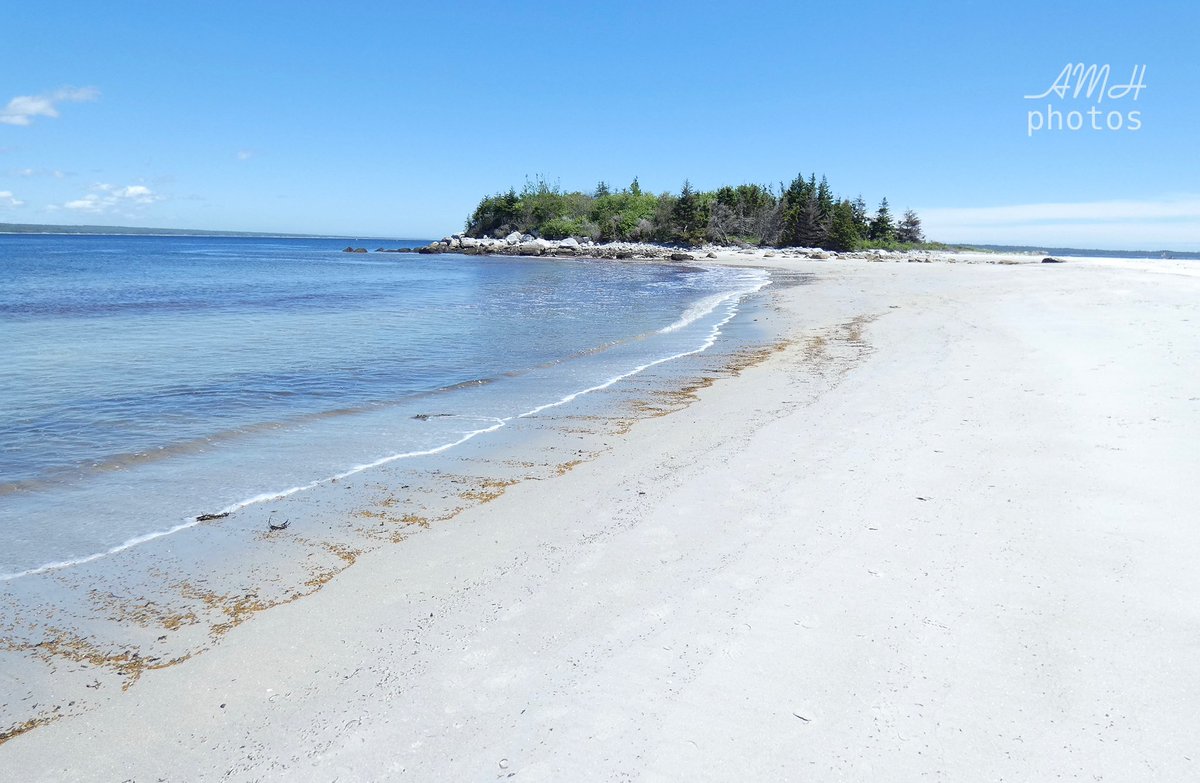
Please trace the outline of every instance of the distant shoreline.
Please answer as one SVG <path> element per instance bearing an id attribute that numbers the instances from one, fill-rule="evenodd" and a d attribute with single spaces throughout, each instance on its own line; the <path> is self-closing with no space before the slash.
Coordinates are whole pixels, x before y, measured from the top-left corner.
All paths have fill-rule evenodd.
<path id="1" fill-rule="evenodd" d="M 0 235 L 104 236 L 208 237 L 217 238 L 253 238 L 298 239 L 375 240 L 409 242 L 427 242 L 428 240 L 416 238 L 399 238 L 357 235 L 323 235 L 292 233 L 247 232 L 193 229 L 179 229 L 82 225 L 0 224 Z"/>
<path id="2" fill-rule="evenodd" d="M 969 244 L 965 246 L 984 251 L 1002 253 L 1018 253 L 1091 257 L 1179 260 L 1200 260 L 1200 251 L 1181 251 L 1164 249 L 1154 250 L 1121 250 L 1086 248 L 1022 245 Z"/>

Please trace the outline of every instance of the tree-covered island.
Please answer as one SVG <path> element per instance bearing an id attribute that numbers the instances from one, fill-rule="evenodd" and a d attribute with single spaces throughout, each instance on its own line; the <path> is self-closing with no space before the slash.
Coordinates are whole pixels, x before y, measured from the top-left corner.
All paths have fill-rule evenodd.
<path id="1" fill-rule="evenodd" d="M 483 198 L 466 223 L 465 236 L 475 238 L 502 237 L 513 231 L 553 240 L 571 237 L 599 242 L 646 242 L 694 246 L 706 243 L 769 246 L 796 246 L 841 251 L 869 248 L 904 249 L 926 245 L 918 215 L 909 209 L 897 221 L 885 197 L 871 214 L 861 196 L 853 200 L 835 196 L 825 177 L 797 175 L 789 184 L 779 183 L 778 188 L 757 184 L 725 186 L 713 191 L 696 191 L 687 180 L 678 194 L 644 192 L 636 178 L 625 188 L 616 190 L 601 181 L 591 193 L 564 191 L 540 177 L 526 181 L 524 188 Z"/>

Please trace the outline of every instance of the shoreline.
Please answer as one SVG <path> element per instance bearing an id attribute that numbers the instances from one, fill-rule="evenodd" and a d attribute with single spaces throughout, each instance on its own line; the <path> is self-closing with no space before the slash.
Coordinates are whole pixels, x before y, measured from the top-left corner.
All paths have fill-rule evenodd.
<path id="1" fill-rule="evenodd" d="M 1187 716 L 1200 694 L 1200 665 L 1189 656 L 1200 622 L 1192 601 L 1200 580 L 1188 563 L 1200 549 L 1200 534 L 1186 525 L 1198 430 L 1189 373 L 1200 353 L 1185 317 L 1200 308 L 1190 269 L 1169 280 L 1142 268 L 1087 261 L 1047 267 L 970 264 L 899 265 L 780 260 L 776 264 L 817 278 L 814 287 L 770 289 L 760 319 L 788 341 L 720 381 L 645 402 L 643 419 L 599 436 L 609 449 L 544 479 L 525 481 L 395 546 L 364 553 L 317 592 L 230 629 L 205 655 L 156 672 L 84 714 L 64 718 L 0 744 L 0 763 L 26 780 L 164 777 L 168 779 L 384 779 L 405 772 L 422 779 L 518 774 L 524 779 L 809 777 L 861 779 L 886 768 L 896 780 L 941 773 L 950 779 L 1102 774 L 1183 779 L 1199 772 Z"/>
<path id="2" fill-rule="evenodd" d="M 445 446 L 414 454 L 393 455 L 305 486 L 259 496 L 91 556 L 39 568 L 0 583 L 5 598 L 0 617 L 0 663 L 35 711 L 22 710 L 10 693 L 0 700 L 0 745 L 53 718 L 85 712 L 99 702 L 99 688 L 132 688 L 147 674 L 178 665 L 216 645 L 229 630 L 264 612 L 313 595 L 367 552 L 392 545 L 451 520 L 470 507 L 490 502 L 516 483 L 553 478 L 603 450 L 606 437 L 655 412 L 632 398 L 671 398 L 699 377 L 724 373 L 739 362 L 742 348 L 762 340 L 742 325 L 725 334 L 734 319 L 746 320 L 767 278 L 752 291 L 731 291 L 714 301 L 699 301 L 660 331 L 669 332 L 715 318 L 699 345 L 625 369 L 618 375 L 508 417 Z M 292 524 L 287 532 L 259 530 L 270 522 L 267 508 Z M 568 460 L 555 453 L 588 435 Z M 80 667 L 70 678 L 58 677 L 63 665 Z"/>
<path id="3" fill-rule="evenodd" d="M 639 242 L 581 243 L 574 239 L 548 240 L 515 234 L 503 239 L 475 239 L 455 234 L 424 246 L 394 249 L 379 248 L 371 252 L 395 254 L 409 253 L 543 257 L 550 259 L 613 260 L 631 262 L 705 263 L 786 271 L 817 261 L 829 264 L 868 262 L 878 263 L 981 264 L 1010 266 L 1034 264 L 1079 264 L 1165 273 L 1192 275 L 1200 274 L 1200 260 L 1183 258 L 1152 258 L 1141 256 L 1123 256 L 1117 250 L 1102 256 L 1067 254 L 1049 255 L 1039 252 L 956 249 L 938 250 L 882 250 L 831 251 L 820 248 L 735 246 L 707 244 L 695 248 Z M 366 253 L 366 248 L 347 247 L 341 252 Z"/>
<path id="4" fill-rule="evenodd" d="M 276 490 L 260 489 L 237 500 L 228 501 L 198 513 L 180 518 L 169 527 L 142 532 L 107 549 L 27 567 L 11 573 L 0 572 L 0 583 L 95 561 L 204 523 L 218 521 L 248 507 L 279 500 L 403 460 L 440 454 L 506 425 L 570 403 L 579 398 L 604 389 L 653 368 L 707 351 L 715 346 L 724 326 L 738 316 L 743 303 L 749 301 L 771 282 L 769 273 L 765 272 L 760 280 L 744 280 L 745 287 L 727 291 L 697 300 L 680 312 L 677 319 L 657 330 L 657 335 L 676 332 L 712 315 L 719 310 L 724 314 L 709 330 L 697 347 L 666 355 L 650 358 L 591 385 L 570 390 L 563 397 L 533 404 L 529 410 L 512 412 L 506 415 L 436 415 L 437 419 L 473 421 L 479 428 L 449 434 L 450 439 L 418 450 L 390 453 L 367 462 L 354 463 L 328 475 Z M 548 364 L 509 373 L 510 378 L 615 347 L 611 344 L 558 358 Z M 493 382 L 494 378 L 461 382 L 444 388 L 431 390 L 413 398 L 436 395 L 450 391 Z M 121 468 L 118 461 L 112 464 L 98 463 L 91 467 L 99 473 Z M 690 271 L 710 272 L 724 265 L 700 264 Z M 632 343 L 648 336 L 631 334 L 619 342 Z M 309 415 L 315 420 L 327 414 L 323 412 Z M 413 418 L 430 418 L 426 413 Z M 200 439 L 211 443 L 212 437 Z M 184 446 L 194 445 L 194 440 Z"/>

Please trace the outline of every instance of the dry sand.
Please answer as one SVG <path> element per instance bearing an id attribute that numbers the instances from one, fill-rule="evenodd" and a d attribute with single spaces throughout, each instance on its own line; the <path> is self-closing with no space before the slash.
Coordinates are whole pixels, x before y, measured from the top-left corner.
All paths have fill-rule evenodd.
<path id="1" fill-rule="evenodd" d="M 272 610 L 229 632 L 215 649 L 139 682 L 94 710 L 27 732 L 0 747 L 0 779 L 16 781 L 713 780 L 1179 781 L 1200 779 L 1200 280 L 1187 264 L 1075 261 L 1063 265 L 919 264 L 799 261 L 738 256 L 737 263 L 771 263 L 816 274 L 816 285 L 776 290 L 766 319 L 791 342 L 763 362 L 699 392 L 699 400 L 678 413 L 639 422 L 603 455 L 557 478 L 524 483 L 445 524 L 368 555 L 311 597 Z"/>

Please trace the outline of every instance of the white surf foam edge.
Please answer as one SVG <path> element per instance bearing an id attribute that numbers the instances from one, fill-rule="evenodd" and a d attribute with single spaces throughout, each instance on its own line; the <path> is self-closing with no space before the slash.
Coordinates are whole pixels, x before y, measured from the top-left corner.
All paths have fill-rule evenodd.
<path id="1" fill-rule="evenodd" d="M 494 423 L 487 427 L 469 431 L 458 439 L 429 449 L 393 454 L 368 463 L 358 465 L 334 475 L 279 491 L 262 493 L 222 508 L 216 515 L 223 516 L 256 504 L 281 499 L 403 459 L 439 454 L 462 444 L 480 435 L 496 431 L 515 419 L 532 417 L 544 411 L 567 404 L 582 396 L 605 389 L 656 366 L 706 351 L 715 345 L 724 327 L 737 315 L 742 299 L 770 285 L 769 275 L 764 272 L 762 277 L 754 279 L 747 287 L 703 299 L 691 305 L 677 321 L 658 331 L 663 334 L 676 331 L 699 320 L 725 303 L 727 308 L 723 317 L 715 323 L 699 347 L 647 362 L 603 382 L 569 394 L 555 401 L 541 405 L 519 414 L 502 418 L 485 418 Z M 10 581 L 92 562 L 111 556 L 160 538 L 166 537 L 202 524 L 200 518 L 192 517 L 172 527 L 136 536 L 106 550 L 71 559 L 46 563 L 36 567 L 0 575 L 0 582 Z"/>

